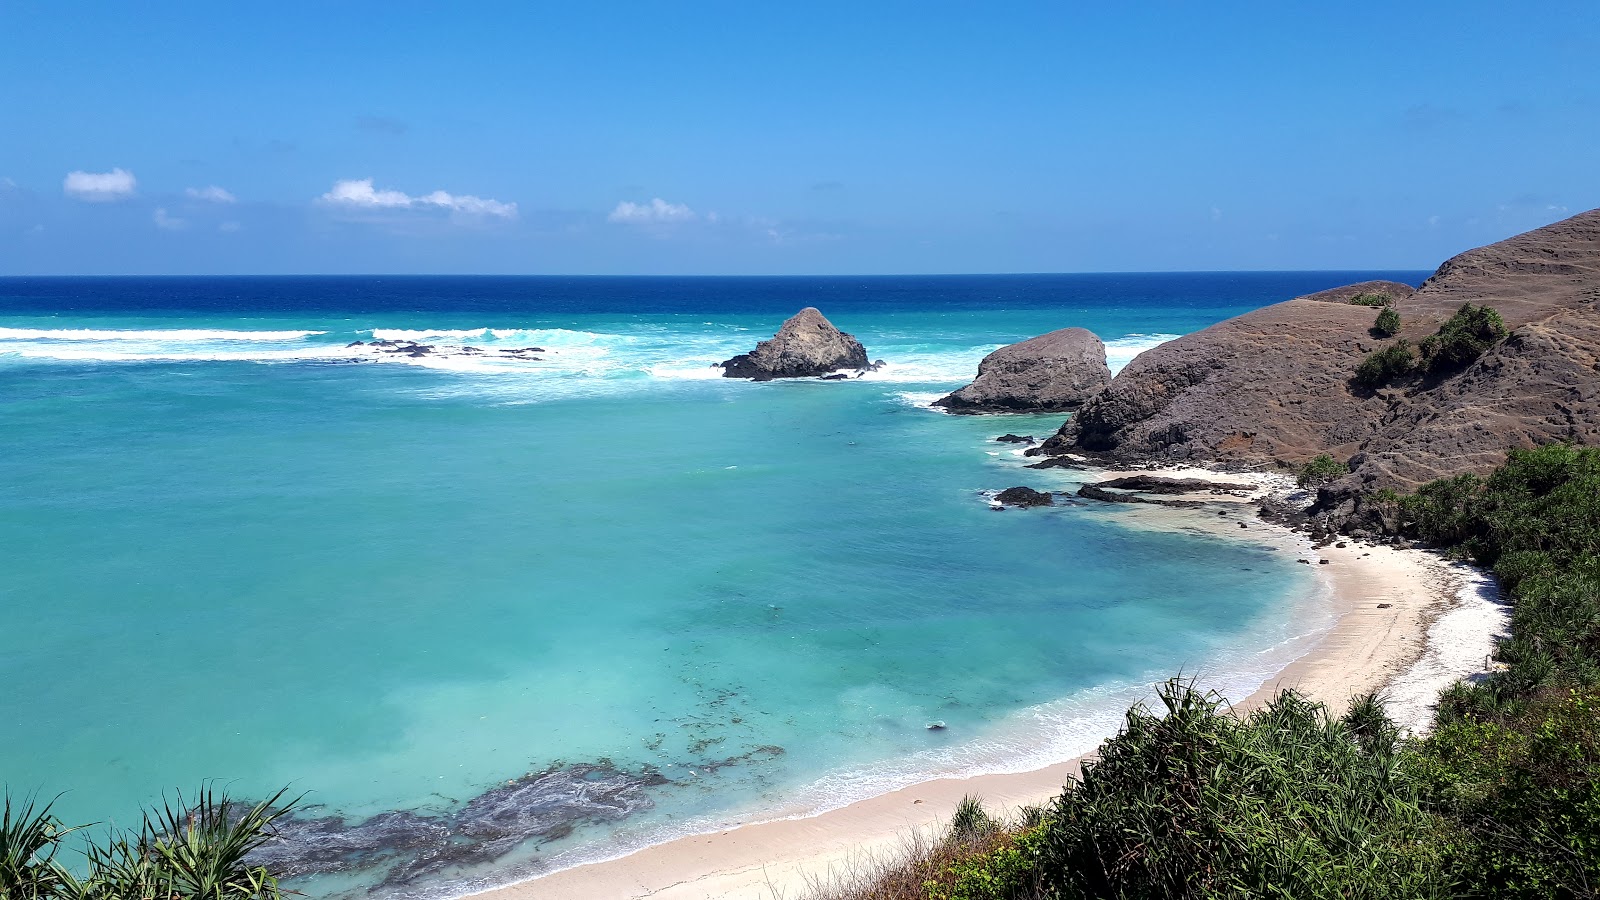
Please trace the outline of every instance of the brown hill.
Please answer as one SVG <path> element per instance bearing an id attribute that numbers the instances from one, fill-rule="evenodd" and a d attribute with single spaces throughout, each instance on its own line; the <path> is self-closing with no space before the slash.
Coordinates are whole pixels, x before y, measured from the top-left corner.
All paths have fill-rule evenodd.
<path id="1" fill-rule="evenodd" d="M 1505 450 L 1557 439 L 1600 444 L 1600 209 L 1457 256 L 1448 261 L 1415 292 L 1388 287 L 1404 326 L 1400 335 L 1415 343 L 1435 332 L 1463 303 L 1486 304 L 1500 311 L 1511 334 L 1462 371 L 1371 392 L 1350 379 L 1365 354 L 1389 342 L 1370 333 L 1376 309 L 1348 304 L 1350 295 L 1375 292 L 1372 284 L 1354 285 L 1280 303 L 1223 322 L 1141 354 L 1035 453 L 1093 453 L 1122 462 L 1181 461 L 1233 468 L 1294 468 L 1323 451 L 1350 462 L 1354 473 L 1343 489 L 1409 488 L 1440 475 L 1487 471 L 1500 462 Z"/>

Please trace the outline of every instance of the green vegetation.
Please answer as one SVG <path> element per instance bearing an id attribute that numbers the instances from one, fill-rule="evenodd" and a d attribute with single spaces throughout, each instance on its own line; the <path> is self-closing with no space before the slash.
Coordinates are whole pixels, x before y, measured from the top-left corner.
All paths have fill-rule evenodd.
<path id="1" fill-rule="evenodd" d="M 1600 898 L 1600 449 L 1556 445 L 1510 452 L 1505 464 L 1487 478 L 1467 475 L 1432 482 L 1408 497 L 1386 492 L 1374 499 L 1399 510 L 1406 533 L 1491 568 L 1514 601 L 1509 635 L 1496 652 L 1503 669 L 1477 684 L 1455 686 L 1443 694 L 1433 732 L 1423 739 L 1401 737 L 1376 696 L 1357 698 L 1341 718 L 1289 691 L 1250 715 L 1238 716 L 1220 699 L 1173 680 L 1160 693 L 1161 708 L 1130 710 L 1124 727 L 1044 813 L 976 839 L 955 839 L 882 875 L 873 885 L 819 896 L 937 900 L 1073 900 L 1077 898 L 1574 898 Z M 891 874 L 915 872 L 915 882 Z"/>
<path id="2" fill-rule="evenodd" d="M 1402 326 L 1401 320 L 1398 314 L 1393 308 L 1386 307 L 1378 313 L 1372 330 L 1380 336 L 1389 337 L 1398 333 Z"/>
<path id="3" fill-rule="evenodd" d="M 1423 340 L 1418 347 L 1430 373 L 1436 374 L 1462 368 L 1474 361 L 1494 343 L 1504 338 L 1507 333 L 1503 320 L 1496 310 L 1488 306 L 1475 306 L 1465 303 L 1435 334 Z"/>
<path id="4" fill-rule="evenodd" d="M 274 874 L 247 861 L 247 855 L 272 837 L 274 821 L 295 806 L 293 801 L 281 804 L 283 792 L 247 809 L 204 787 L 192 803 L 164 804 L 161 810 L 146 814 L 141 828 L 131 833 L 109 833 L 102 842 L 87 842 L 83 850 L 86 859 L 85 874 L 81 881 L 56 861 L 63 839 L 76 829 L 64 827 L 51 811 L 51 805 L 14 804 L 8 794 L 0 824 L 0 900 L 280 900 L 284 895 Z"/>
<path id="5" fill-rule="evenodd" d="M 1387 346 L 1368 354 L 1359 365 L 1356 371 L 1355 379 L 1359 384 L 1371 388 L 1381 387 L 1414 371 L 1418 365 L 1417 353 L 1410 343 L 1402 338 Z"/>
<path id="6" fill-rule="evenodd" d="M 1465 304 L 1432 335 L 1424 339 L 1414 349 L 1404 338 L 1366 355 L 1356 370 L 1355 381 L 1365 387 L 1375 389 L 1412 374 L 1441 375 L 1464 368 L 1507 334 L 1504 321 L 1492 307 Z M 1379 315 L 1373 330 L 1381 334 L 1390 335 L 1397 333 L 1400 327 L 1399 315 L 1391 309 L 1385 309 Z"/>
<path id="7" fill-rule="evenodd" d="M 1348 473 L 1347 465 L 1336 461 L 1330 454 L 1320 454 L 1302 467 L 1298 475 L 1297 482 L 1300 487 L 1305 488 L 1313 487 L 1328 483 Z"/>
<path id="8" fill-rule="evenodd" d="M 1373 292 L 1357 294 L 1349 299 L 1348 303 L 1352 305 L 1372 307 L 1389 307 L 1394 300 L 1389 293 Z"/>
<path id="9" fill-rule="evenodd" d="M 1325 707 L 1288 691 L 1246 717 L 1235 716 L 1215 695 L 1203 695 L 1181 683 L 1171 682 L 1160 692 L 1160 716 L 1140 706 L 1129 712 L 1123 732 L 1101 747 L 1099 759 L 1086 767 L 1082 782 L 1069 785 L 1052 810 L 1039 870 L 1046 897 L 1448 897 L 1440 823 L 1417 806 L 1415 783 L 1403 772 L 1401 740 L 1374 697 L 1362 698 L 1344 718 L 1332 718 Z"/>

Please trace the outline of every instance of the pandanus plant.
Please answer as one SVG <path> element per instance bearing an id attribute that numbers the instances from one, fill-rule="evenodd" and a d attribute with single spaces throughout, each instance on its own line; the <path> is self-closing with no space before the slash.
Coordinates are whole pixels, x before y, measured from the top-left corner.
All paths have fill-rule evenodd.
<path id="1" fill-rule="evenodd" d="M 89 842 L 84 849 L 87 873 L 80 881 L 55 861 L 63 837 L 75 829 L 63 828 L 47 806 L 38 809 L 32 802 L 15 809 L 8 795 L 0 825 L 0 900 L 279 900 L 284 895 L 276 877 L 266 867 L 249 863 L 250 853 L 274 837 L 274 822 L 294 807 L 299 800 L 283 802 L 285 790 L 249 808 L 229 800 L 226 795 L 204 786 L 190 802 L 179 793 L 174 801 L 164 801 L 160 809 L 146 812 L 139 830 L 110 835 L 104 843 Z"/>

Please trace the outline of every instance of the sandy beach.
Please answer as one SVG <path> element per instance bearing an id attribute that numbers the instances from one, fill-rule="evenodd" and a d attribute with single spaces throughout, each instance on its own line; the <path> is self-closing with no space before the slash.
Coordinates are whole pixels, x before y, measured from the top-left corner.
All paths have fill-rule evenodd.
<path id="1" fill-rule="evenodd" d="M 1240 505 L 1236 513 L 1218 517 L 1217 509 L 1187 510 L 1150 506 L 1121 511 L 1133 527 L 1211 531 L 1236 537 L 1243 521 L 1253 540 L 1272 542 L 1312 567 L 1331 599 L 1334 623 L 1312 646 L 1239 704 L 1243 709 L 1258 705 L 1285 688 L 1294 688 L 1340 709 L 1352 695 L 1380 689 L 1395 699 L 1390 713 L 1407 728 L 1422 729 L 1431 717 L 1431 701 L 1446 684 L 1486 669 L 1494 635 L 1503 629 L 1505 615 L 1492 582 L 1474 570 L 1425 551 L 1344 542 L 1315 549 L 1307 536 L 1256 520 L 1245 505 L 1268 493 L 1284 494 L 1293 487 L 1280 476 L 1240 476 L 1190 469 L 1137 472 L 1250 483 L 1250 492 L 1201 498 Z M 476 895 L 494 900 L 653 898 L 660 900 L 794 900 L 808 896 L 815 884 L 846 877 L 873 859 L 890 857 L 916 837 L 935 833 L 964 795 L 979 795 L 992 811 L 1047 802 L 1078 769 L 1079 758 L 1029 772 L 931 780 L 810 817 L 753 824 L 655 845 L 618 859 L 585 865 Z M 1095 472 L 1098 479 L 1134 473 Z"/>

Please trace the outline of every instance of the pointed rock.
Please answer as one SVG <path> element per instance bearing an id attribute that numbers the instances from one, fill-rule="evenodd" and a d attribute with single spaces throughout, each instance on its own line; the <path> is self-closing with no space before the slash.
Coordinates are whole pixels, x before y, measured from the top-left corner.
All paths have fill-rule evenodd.
<path id="1" fill-rule="evenodd" d="M 764 380 L 822 376 L 843 369 L 865 370 L 871 368 L 865 348 L 854 337 L 837 329 L 816 308 L 807 307 L 786 321 L 772 339 L 760 342 L 752 352 L 736 356 L 722 363 L 724 377 Z"/>

